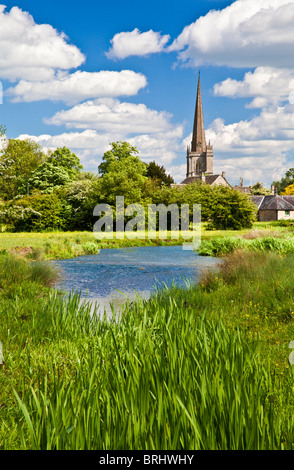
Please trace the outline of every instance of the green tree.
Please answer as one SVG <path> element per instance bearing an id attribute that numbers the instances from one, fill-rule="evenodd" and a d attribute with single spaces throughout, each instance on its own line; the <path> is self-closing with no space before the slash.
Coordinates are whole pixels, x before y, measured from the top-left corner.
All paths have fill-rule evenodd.
<path id="1" fill-rule="evenodd" d="M 126 205 L 133 203 L 142 203 L 144 200 L 144 191 L 146 179 L 146 166 L 137 155 L 133 155 L 138 153 L 137 149 L 131 146 L 126 142 L 117 142 L 112 144 L 112 149 L 104 154 L 103 158 L 103 162 L 99 167 L 99 173 L 102 175 L 101 180 L 101 199 L 105 202 L 111 205 L 115 205 L 117 196 L 124 196 Z"/>
<path id="2" fill-rule="evenodd" d="M 92 230 L 95 223 L 93 213 L 94 207 L 100 202 L 101 182 L 96 175 L 89 173 L 82 173 L 77 180 L 73 181 L 68 185 L 58 191 L 59 196 L 66 202 L 69 210 L 66 224 L 68 230 L 77 230 L 81 231 L 86 230 Z"/>
<path id="3" fill-rule="evenodd" d="M 72 179 L 77 176 L 77 174 L 84 168 L 81 164 L 79 159 L 76 154 L 71 152 L 66 146 L 62 148 L 58 148 L 53 152 L 49 154 L 48 158 L 48 162 L 56 166 L 64 168 L 68 174 Z"/>
<path id="4" fill-rule="evenodd" d="M 281 180 L 279 181 L 275 181 L 272 183 L 277 189 L 278 194 L 280 194 L 285 191 L 286 187 L 294 183 L 294 168 L 290 168 L 285 174 L 285 177 L 281 178 Z"/>
<path id="5" fill-rule="evenodd" d="M 0 125 L 0 137 L 4 137 L 6 132 L 6 127 L 2 125 Z"/>
<path id="6" fill-rule="evenodd" d="M 262 183 L 261 182 L 257 182 L 256 184 L 251 187 L 251 194 L 254 195 L 269 195 L 271 194 L 271 190 L 264 188 Z"/>
<path id="7" fill-rule="evenodd" d="M 213 191 L 215 199 L 211 209 L 210 227 L 217 230 L 239 230 L 252 227 L 253 223 L 256 219 L 257 209 L 248 196 L 233 189 L 222 186 L 213 187 Z"/>
<path id="8" fill-rule="evenodd" d="M 168 175 L 164 166 L 161 166 L 154 161 L 151 161 L 147 166 L 147 177 L 155 181 L 158 186 L 160 187 L 164 185 L 170 187 L 172 183 L 173 184 L 175 183 L 174 180 L 171 175 Z"/>
<path id="9" fill-rule="evenodd" d="M 292 184 L 286 187 L 284 193 L 283 191 L 282 195 L 294 195 L 294 183 L 292 183 Z"/>
<path id="10" fill-rule="evenodd" d="M 201 205 L 201 217 L 203 222 L 210 220 L 212 215 L 212 208 L 215 203 L 215 197 L 214 188 L 208 184 L 204 184 L 200 182 L 190 184 L 183 186 L 180 190 L 180 202 L 183 204 L 189 204 L 190 208 L 190 215 L 192 218 L 193 212 L 193 204 L 197 204 Z"/>
<path id="11" fill-rule="evenodd" d="M 105 152 L 102 158 L 103 162 L 99 165 L 98 170 L 99 174 L 103 176 L 105 174 L 109 172 L 110 165 L 116 162 L 121 162 L 123 163 L 126 158 L 129 162 L 133 161 L 136 164 L 138 160 L 137 156 L 139 153 L 138 149 L 127 142 L 117 141 L 119 142 L 114 142 L 110 144 L 112 148 L 109 151 Z"/>
<path id="12" fill-rule="evenodd" d="M 65 228 L 63 214 L 63 203 L 56 194 L 37 194 L 30 196 L 26 196 L 12 200 L 7 202 L 1 214 L 1 223 L 6 225 L 11 231 L 19 232 L 26 231 L 33 231 L 56 230 Z"/>
<path id="13" fill-rule="evenodd" d="M 78 157 L 67 148 L 63 147 L 64 148 L 59 148 L 52 153 L 50 153 L 45 162 L 40 165 L 32 172 L 29 181 L 30 189 L 38 189 L 39 191 L 48 193 L 60 187 L 65 186 L 77 178 L 82 168 L 83 168 Z"/>
<path id="14" fill-rule="evenodd" d="M 254 220 L 256 220 L 256 206 L 253 204 L 248 196 L 230 188 L 223 186 L 212 186 L 200 183 L 192 183 L 179 188 L 175 187 L 169 188 L 164 188 L 155 192 L 153 196 L 153 202 L 157 204 L 162 203 L 166 205 L 174 203 L 180 207 L 181 204 L 188 204 L 190 209 L 190 220 L 192 223 L 193 217 L 193 205 L 197 204 L 201 205 L 201 218 L 202 222 L 208 222 L 211 229 L 226 230 L 237 230 L 251 227 Z"/>
<path id="15" fill-rule="evenodd" d="M 51 161 L 46 161 L 37 168 L 37 169 L 32 172 L 29 181 L 29 185 L 30 189 L 37 189 L 42 192 L 46 192 L 48 193 L 59 187 L 64 186 L 70 183 L 71 179 L 68 173 L 64 167 L 56 165 Z"/>
<path id="16" fill-rule="evenodd" d="M 27 186 L 31 173 L 35 169 L 46 160 L 46 156 L 39 144 L 31 140 L 10 139 L 5 142 L 4 147 L 0 155 L 0 178 L 1 180 L 0 195 L 4 200 L 9 200 L 20 194 L 24 195 L 27 191 Z"/>

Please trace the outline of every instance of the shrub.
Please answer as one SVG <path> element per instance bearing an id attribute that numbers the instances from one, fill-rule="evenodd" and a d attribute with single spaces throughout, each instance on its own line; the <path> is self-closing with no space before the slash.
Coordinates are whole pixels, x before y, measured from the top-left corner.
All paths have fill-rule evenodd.
<path id="1" fill-rule="evenodd" d="M 294 253 L 294 239 L 290 238 L 286 239 L 279 238 L 268 236 L 270 237 L 265 237 L 250 239 L 229 237 L 221 238 L 213 238 L 209 240 L 202 241 L 201 245 L 198 251 L 198 254 L 204 256 L 223 256 L 240 249 L 244 249 L 259 252 L 273 252 L 281 254 Z"/>
<path id="2" fill-rule="evenodd" d="M 58 198 L 56 194 L 35 194 L 37 195 L 23 197 L 10 201 L 2 212 L 2 219 L 4 223 L 8 224 L 11 230 L 16 232 L 31 231 L 57 230 L 63 228 L 64 221 L 62 216 L 63 208 L 62 201 Z"/>
<path id="3" fill-rule="evenodd" d="M 265 238 L 256 239 L 250 243 L 250 248 L 254 250 L 263 251 L 271 251 L 276 252 L 281 254 L 292 253 L 294 252 L 294 239 L 284 239 L 272 237 L 263 237 Z"/>
<path id="4" fill-rule="evenodd" d="M 256 206 L 252 203 L 248 196 L 230 188 L 221 186 L 214 188 L 215 196 L 215 201 L 211 210 L 211 219 L 210 228 L 218 230 L 240 230 L 246 228 L 251 228 L 256 220 L 257 210 Z"/>
<path id="5" fill-rule="evenodd" d="M 201 245 L 197 253 L 202 256 L 222 256 L 230 253 L 238 249 L 244 248 L 245 244 L 244 240 L 238 238 L 230 237 L 224 238 L 214 238 L 210 240 L 202 241 Z"/>
<path id="6" fill-rule="evenodd" d="M 83 251 L 87 254 L 98 254 L 100 250 L 97 243 L 88 241 L 90 242 L 87 242 L 82 245 L 82 247 Z"/>

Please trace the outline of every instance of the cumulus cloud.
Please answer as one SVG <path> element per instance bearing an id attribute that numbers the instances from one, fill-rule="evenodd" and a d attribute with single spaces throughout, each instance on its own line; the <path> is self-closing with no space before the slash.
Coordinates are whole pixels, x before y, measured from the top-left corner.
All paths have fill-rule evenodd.
<path id="1" fill-rule="evenodd" d="M 171 122 L 171 115 L 166 113 L 148 109 L 144 104 L 121 103 L 117 100 L 111 99 L 102 99 L 84 103 L 69 110 L 58 113 L 49 120 L 48 124 L 63 125 L 68 128 L 81 129 L 81 131 L 64 132 L 57 135 L 44 134 L 39 136 L 29 135 L 20 135 L 20 140 L 29 138 L 41 144 L 44 149 L 54 149 L 65 146 L 69 148 L 79 156 L 85 168 L 89 170 L 97 168 L 105 151 L 109 149 L 110 143 L 114 141 L 126 141 L 138 148 L 141 158 L 146 162 L 154 160 L 168 168 L 173 164 L 182 150 L 183 126 Z M 183 162 L 186 157 L 183 153 Z"/>
<path id="2" fill-rule="evenodd" d="M 72 104 L 83 101 L 90 98 L 104 97 L 127 96 L 136 95 L 140 89 L 147 85 L 147 78 L 142 74 L 127 69 L 122 71 L 107 71 L 91 72 L 77 71 L 71 74 L 65 73 L 59 73 L 50 80 L 44 81 L 31 81 L 21 80 L 17 85 L 6 90 L 6 95 L 14 102 L 30 102 L 43 100 L 62 101 L 68 104 Z"/>
<path id="3" fill-rule="evenodd" d="M 85 57 L 77 47 L 68 43 L 68 39 L 64 33 L 57 32 L 51 25 L 45 24 L 40 25 L 36 23 L 31 15 L 17 7 L 13 7 L 9 12 L 5 11 L 6 7 L 0 4 L 0 78 L 15 81 L 21 79 L 33 81 L 37 80 L 51 80 L 57 69 L 66 70 L 79 67 L 85 61 Z"/>
<path id="4" fill-rule="evenodd" d="M 166 132 L 160 132 L 152 134 L 143 134 L 127 139 L 130 143 L 138 148 L 143 159 L 147 161 L 155 160 L 159 163 L 165 165 L 170 172 L 171 164 L 179 157 L 178 152 L 181 152 L 182 141 L 183 137 L 183 128 L 181 125 L 177 125 Z M 183 155 L 183 160 L 185 160 L 185 155 Z"/>
<path id="5" fill-rule="evenodd" d="M 121 102 L 117 99 L 105 98 L 92 101 L 88 101 L 67 110 L 62 110 L 49 119 L 45 120 L 46 123 L 52 125 L 64 125 L 68 128 L 86 129 L 90 128 L 105 132 L 132 134 L 145 133 L 155 133 L 168 131 L 171 127 L 170 119 L 171 115 L 165 112 L 160 112 L 150 109 L 145 104 L 137 104 L 125 102 Z"/>
<path id="6" fill-rule="evenodd" d="M 284 175 L 286 170 L 290 168 L 292 156 L 294 149 L 294 106 L 290 104 L 280 107 L 274 107 L 263 110 L 259 115 L 250 120 L 246 120 L 226 125 L 222 119 L 216 119 L 207 130 L 207 138 L 210 139 L 214 146 L 216 157 L 216 168 L 225 170 L 232 181 L 234 181 L 237 175 L 244 176 L 248 178 L 253 179 L 253 183 L 259 180 L 269 185 L 274 180 L 278 180 Z M 247 180 L 247 185 L 251 182 Z"/>
<path id="7" fill-rule="evenodd" d="M 222 10 L 212 10 L 185 28 L 168 49 L 168 51 L 177 51 L 179 61 L 186 65 L 193 66 L 208 65 L 250 69 L 240 81 L 230 77 L 223 81 L 214 85 L 213 91 L 215 96 L 231 98 L 248 98 L 247 108 L 260 108 L 260 113 L 251 119 L 226 124 L 223 119 L 216 119 L 209 127 L 206 133 L 214 147 L 215 158 L 214 167 L 215 174 L 225 170 L 230 182 L 237 185 L 239 176 L 247 179 L 247 184 L 255 183 L 258 179 L 269 186 L 273 180 L 279 180 L 293 164 L 294 142 L 294 69 L 293 42 L 294 0 L 238 0 Z M 191 135 L 183 140 L 187 145 L 191 140 Z"/>
<path id="8" fill-rule="evenodd" d="M 55 135 L 45 134 L 37 136 L 33 135 L 25 134 L 19 136 L 18 139 L 23 140 L 30 139 L 38 143 L 43 147 L 44 151 L 51 150 L 62 147 L 67 147 L 78 155 L 84 167 L 87 171 L 97 171 L 97 165 L 101 162 L 102 156 L 109 148 L 109 144 L 113 141 L 113 136 L 107 133 L 101 134 L 98 133 L 94 130 L 86 130 L 82 132 L 67 132 Z"/>
<path id="9" fill-rule="evenodd" d="M 211 10 L 207 14 L 185 28 L 168 49 L 170 51 L 179 51 L 179 60 L 194 66 L 205 64 L 210 64 L 222 66 L 243 67 L 254 68 L 260 66 L 285 67 L 294 67 L 293 40 L 294 0 L 238 0 L 222 10 Z"/>
<path id="10" fill-rule="evenodd" d="M 162 35 L 159 33 L 152 30 L 145 32 L 141 32 L 136 28 L 130 32 L 122 32 L 115 35 L 111 41 L 112 46 L 106 55 L 111 59 L 123 59 L 129 56 L 144 56 L 149 54 L 162 52 L 166 44 L 170 39 L 170 35 Z"/>
<path id="11" fill-rule="evenodd" d="M 105 132 L 101 133 L 96 130 L 87 129 L 81 132 L 67 132 L 56 135 L 51 135 L 47 134 L 36 136 L 27 134 L 21 135 L 17 138 L 24 140 L 25 139 L 31 139 L 39 143 L 46 150 L 65 146 L 69 148 L 78 155 L 84 167 L 88 171 L 96 171 L 99 164 L 101 163 L 103 154 L 110 149 L 111 142 L 116 141 L 127 141 L 138 148 L 142 160 L 146 162 L 156 160 L 159 164 L 163 165 L 170 171 L 171 166 L 177 157 L 177 152 L 180 149 L 183 135 L 183 130 L 181 126 L 177 126 L 168 132 L 149 134 L 143 134 L 132 137 L 124 133 L 117 133 L 115 139 L 112 132 Z"/>
<path id="12" fill-rule="evenodd" d="M 141 159 L 147 163 L 154 160 L 160 164 L 165 166 L 168 172 L 172 174 L 171 169 L 175 170 L 178 166 L 174 164 L 182 151 L 183 129 L 181 125 L 170 126 L 168 130 L 158 129 L 158 132 L 144 133 L 133 135 L 129 133 L 131 130 L 122 128 L 116 131 L 114 139 L 114 133 L 110 130 L 102 132 L 95 129 L 86 129 L 82 131 L 65 132 L 60 134 L 54 135 L 46 134 L 37 136 L 28 134 L 20 135 L 18 139 L 31 139 L 39 143 L 46 150 L 65 146 L 69 148 L 78 155 L 84 167 L 88 171 L 96 171 L 99 164 L 101 163 L 103 154 L 110 149 L 111 142 L 116 141 L 127 141 L 132 145 L 138 148 Z M 179 166 L 185 169 L 185 154 L 183 152 L 182 161 Z M 179 182 L 185 177 L 184 172 L 179 174 Z"/>
<path id="13" fill-rule="evenodd" d="M 294 89 L 294 70 L 288 69 L 280 69 L 269 67 L 258 67 L 252 72 L 250 71 L 246 73 L 242 81 L 240 81 L 229 78 L 220 83 L 217 83 L 214 87 L 214 94 L 217 96 L 237 98 L 238 97 L 254 97 L 253 101 L 246 107 L 255 108 L 262 108 L 269 105 L 277 105 L 290 100 Z"/>
<path id="14" fill-rule="evenodd" d="M 182 152 L 183 125 L 172 123 L 172 115 L 165 112 L 149 109 L 146 105 L 122 102 L 116 99 L 105 98 L 86 102 L 57 113 L 51 118 L 44 121 L 49 125 L 64 126 L 69 129 L 76 129 L 85 130 L 81 132 L 72 132 L 53 137 L 49 136 L 38 138 L 34 137 L 37 141 L 46 146 L 62 142 L 71 148 L 76 148 L 77 143 L 84 151 L 83 155 L 93 160 L 93 150 L 102 156 L 105 150 L 106 143 L 119 140 L 128 142 L 138 148 L 141 158 L 145 161 L 155 160 L 164 165 L 170 165 L 178 156 L 178 152 Z M 183 152 L 183 161 L 185 157 Z"/>
<path id="15" fill-rule="evenodd" d="M 7 12 L 5 5 L 0 5 L 0 78 L 19 83 L 5 90 L 5 95 L 13 102 L 31 102 L 43 100 L 62 101 L 70 105 L 89 99 L 104 97 L 131 96 L 137 94 L 139 90 L 147 85 L 147 80 L 144 75 L 131 70 L 113 71 L 104 70 L 97 72 L 78 71 L 71 73 L 71 69 L 80 67 L 85 61 L 85 57 L 76 46 L 69 44 L 68 39 L 64 33 L 60 33 L 48 24 L 36 24 L 32 16 L 16 6 Z"/>

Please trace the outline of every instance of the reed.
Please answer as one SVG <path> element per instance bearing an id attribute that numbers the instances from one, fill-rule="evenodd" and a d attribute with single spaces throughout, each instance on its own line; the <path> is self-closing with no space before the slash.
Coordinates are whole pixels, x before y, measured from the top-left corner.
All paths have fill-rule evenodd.
<path id="1" fill-rule="evenodd" d="M 283 238 L 278 238 L 274 236 L 262 236 L 250 238 L 247 234 L 246 238 L 242 237 L 243 238 L 232 237 L 212 238 L 209 240 L 203 240 L 198 251 L 199 255 L 206 256 L 217 256 L 219 257 L 224 256 L 237 250 L 244 249 L 252 251 L 269 252 L 269 251 L 279 253 L 279 254 L 294 253 L 294 241 L 293 237 Z"/>
<path id="2" fill-rule="evenodd" d="M 51 450 L 202 450 L 235 450 L 291 448 L 294 437 L 294 418 L 285 422 L 273 397 L 282 390 L 281 380 L 273 375 L 268 363 L 261 359 L 257 342 L 250 342 L 240 329 L 230 333 L 221 320 L 211 322 L 205 314 L 197 315 L 190 310 L 181 308 L 175 299 L 165 296 L 137 304 L 123 312 L 120 322 L 109 322 L 91 317 L 86 305 L 78 306 L 78 298 L 74 295 L 66 305 L 54 295 L 51 299 L 54 317 L 46 310 L 48 316 L 45 322 L 48 337 L 60 342 L 65 338 L 78 341 L 73 355 L 67 359 L 73 361 L 69 369 L 61 369 L 56 360 L 50 365 L 45 375 L 31 372 L 30 381 L 36 385 L 24 386 L 15 394 L 22 416 L 19 420 L 19 431 L 22 449 Z M 31 368 L 34 361 L 28 349 L 26 362 Z"/>
<path id="3" fill-rule="evenodd" d="M 187 283 L 187 289 L 175 287 L 160 290 L 147 301 L 139 299 L 123 307 L 118 318 L 113 311 L 112 319 L 102 316 L 76 293 L 66 297 L 35 280 L 31 285 L 39 285 L 39 296 L 28 290 L 24 296 L 11 292 L 9 297 L 0 292 L 0 335 L 6 364 L 0 371 L 0 449 L 73 450 L 269 450 L 292 449 L 294 441 L 293 371 L 288 362 L 284 368 L 275 365 L 281 352 L 285 364 L 289 353 L 285 343 L 292 340 L 293 318 L 289 311 L 293 306 L 293 285 L 294 259 L 292 255 L 280 256 L 275 253 L 234 252 L 221 264 L 217 272 L 207 272 L 197 285 Z M 279 335 L 278 320 L 286 330 Z M 25 265 L 14 264 L 21 274 Z"/>

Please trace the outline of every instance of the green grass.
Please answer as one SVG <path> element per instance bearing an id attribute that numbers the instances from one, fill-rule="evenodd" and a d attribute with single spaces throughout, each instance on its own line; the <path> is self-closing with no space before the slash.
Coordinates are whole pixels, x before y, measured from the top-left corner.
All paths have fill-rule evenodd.
<path id="1" fill-rule="evenodd" d="M 271 236 L 265 237 L 266 236 L 253 239 L 246 239 L 233 237 L 213 238 L 210 240 L 206 240 L 202 241 L 200 248 L 198 251 L 199 255 L 206 256 L 223 256 L 240 249 L 252 251 L 272 251 L 281 254 L 294 253 L 294 237 L 284 238 L 279 238 Z"/>
<path id="2" fill-rule="evenodd" d="M 118 248 L 136 246 L 173 245 L 179 245 L 186 241 L 181 238 L 178 240 L 173 240 L 169 231 L 166 239 L 159 239 L 159 233 L 155 234 L 155 239 L 148 239 L 147 234 L 145 239 L 136 238 L 130 239 L 116 239 L 116 235 L 113 233 L 113 239 L 105 240 L 97 240 L 92 232 L 49 232 L 39 233 L 32 232 L 28 233 L 0 233 L 0 253 L 10 253 L 30 259 L 62 259 L 98 253 L 101 248 Z M 238 239 L 235 243 L 241 246 L 243 240 L 253 238 L 273 237 L 281 239 L 289 237 L 293 237 L 293 225 L 289 222 L 282 221 L 278 222 L 256 222 L 252 229 L 246 229 L 238 231 L 212 231 L 206 230 L 207 224 L 202 224 L 202 229 L 201 236 L 203 243 L 202 247 L 204 255 L 211 251 L 210 255 L 224 254 L 231 251 L 230 247 L 233 243 L 229 240 Z M 219 246 L 222 244 L 224 251 L 211 249 L 212 246 Z M 228 240 L 222 242 L 223 238 Z M 217 250 L 217 254 L 212 252 Z M 225 245 L 229 248 L 225 249 Z"/>
<path id="3" fill-rule="evenodd" d="M 108 321 L 91 314 L 90 306 L 79 302 L 79 297 L 75 295 L 66 300 L 50 287 L 55 276 L 45 268 L 42 275 L 34 277 L 34 267 L 28 261 L 0 256 L 0 338 L 6 365 L 0 368 L 0 449 L 89 450 L 135 450 L 202 449 L 207 450 L 292 449 L 294 442 L 294 374 L 288 361 L 289 343 L 293 339 L 294 283 L 294 256 L 267 252 L 242 252 L 231 253 L 220 265 L 219 270 L 204 273 L 198 285 L 161 290 L 148 301 L 139 300 L 125 307 L 120 322 Z"/>
<path id="4" fill-rule="evenodd" d="M 61 232 L 35 233 L 0 233 L 0 253 L 9 253 L 30 259 L 63 259 L 86 255 L 99 253 L 100 249 L 129 247 L 134 246 L 176 245 L 181 244 L 184 240 L 180 239 L 176 240 L 171 239 L 169 233 L 167 239 L 160 240 L 157 233 L 157 239 L 142 239 L 138 238 L 130 239 L 116 239 L 113 233 L 113 239 L 97 240 L 92 232 Z"/>

